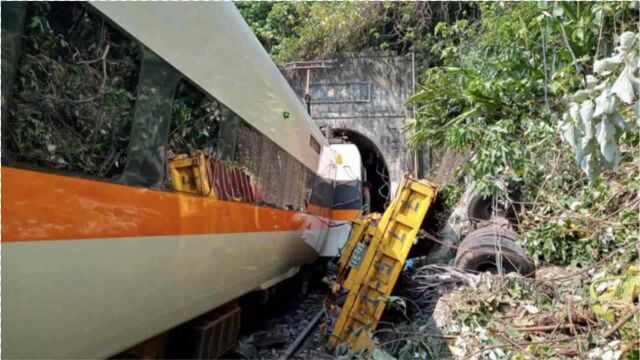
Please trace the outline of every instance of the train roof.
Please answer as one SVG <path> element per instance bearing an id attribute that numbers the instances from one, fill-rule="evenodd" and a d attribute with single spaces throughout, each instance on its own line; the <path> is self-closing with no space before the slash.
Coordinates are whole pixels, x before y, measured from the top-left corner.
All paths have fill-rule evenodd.
<path id="1" fill-rule="evenodd" d="M 155 52 L 174 67 L 304 164 L 315 170 L 318 165 L 318 153 L 312 148 L 312 136 L 319 145 L 328 146 L 326 141 L 285 79 L 262 46 L 232 2 L 90 2 L 94 7 L 143 44 Z"/>

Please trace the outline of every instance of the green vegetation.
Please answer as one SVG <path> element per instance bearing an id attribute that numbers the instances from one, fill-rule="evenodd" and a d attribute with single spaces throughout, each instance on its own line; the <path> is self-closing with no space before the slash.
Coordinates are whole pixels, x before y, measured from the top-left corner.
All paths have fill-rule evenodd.
<path id="1" fill-rule="evenodd" d="M 638 227 L 639 143 L 637 105 L 637 52 L 626 50 L 624 64 L 613 66 L 608 58 L 618 52 L 619 36 L 630 31 L 638 32 L 638 2 L 566 3 L 561 2 L 468 4 L 450 3 L 269 3 L 245 2 L 237 4 L 250 25 L 278 63 L 324 56 L 335 52 L 379 51 L 414 52 L 424 68 L 419 89 L 409 101 L 418 107 L 418 116 L 406 125 L 411 144 L 417 147 L 427 143 L 438 149 L 470 151 L 474 155 L 457 171 L 475 182 L 479 193 L 503 196 L 505 188 L 519 187 L 523 206 L 519 219 L 525 246 L 540 263 L 569 264 L 588 264 L 633 239 Z M 602 92 L 607 92 L 608 103 L 615 103 L 611 124 L 602 122 L 602 115 L 589 118 L 589 135 L 571 116 L 575 103 L 593 100 L 594 106 Z M 635 88 L 631 101 L 620 101 L 610 88 L 621 73 L 626 73 Z M 610 73 L 593 75 L 595 64 L 608 66 Z M 639 48 L 637 36 L 629 48 Z M 576 124 L 570 129 L 568 117 Z"/>
<path id="2" fill-rule="evenodd" d="M 524 210 L 520 216 L 520 223 L 526 246 L 532 255 L 542 263 L 587 265 L 635 238 L 638 228 L 638 125 L 631 103 L 614 100 L 619 108 L 616 117 L 622 124 L 602 141 L 602 148 L 616 153 L 617 169 L 605 171 L 602 177 L 597 176 L 602 166 L 612 169 L 613 162 L 602 164 L 599 142 L 593 135 L 585 148 L 593 152 L 573 157 L 568 146 L 561 139 L 561 119 L 575 97 L 573 93 L 585 86 L 596 59 L 602 59 L 616 44 L 618 33 L 632 28 L 638 12 L 629 8 L 634 4 L 550 4 L 544 7 L 534 3 L 481 5 L 482 17 L 478 22 L 459 21 L 451 25 L 439 24 L 434 34 L 442 38 L 431 51 L 441 53 L 442 65 L 425 70 L 421 88 L 410 101 L 419 106 L 419 115 L 408 127 L 412 132 L 412 142 L 417 145 L 428 141 L 440 148 L 474 151 L 471 159 L 460 171 L 474 180 L 480 193 L 504 194 L 503 188 L 521 183 Z M 602 120 L 592 117 L 587 125 L 594 135 Z M 588 156 L 595 164 L 591 168 L 583 166 Z M 614 78 L 620 71 L 608 76 Z"/>
<path id="3" fill-rule="evenodd" d="M 325 56 L 335 52 L 383 51 L 414 52 L 422 69 L 419 89 L 408 102 L 418 108 L 418 115 L 405 127 L 413 147 L 427 144 L 441 150 L 468 151 L 472 156 L 457 172 L 473 181 L 481 194 L 505 197 L 506 189 L 517 189 L 520 206 L 516 224 L 522 243 L 539 265 L 577 266 L 582 277 L 566 276 L 570 281 L 545 290 L 536 282 L 510 280 L 502 286 L 471 290 L 458 304 L 448 335 L 469 340 L 469 348 L 462 348 L 462 357 L 513 358 L 621 358 L 638 358 L 638 351 L 628 351 L 637 337 L 637 318 L 617 334 L 622 346 L 605 331 L 611 324 L 601 320 L 596 329 L 561 331 L 562 337 L 523 331 L 530 323 L 514 328 L 512 318 L 533 320 L 536 310 L 562 315 L 555 323 L 572 323 L 566 312 L 591 306 L 588 287 L 599 276 L 623 276 L 638 259 L 637 249 L 640 224 L 640 76 L 639 69 L 640 29 L 639 2 L 551 2 L 458 4 L 458 3 L 366 3 L 240 4 L 241 11 L 278 63 Z M 425 324 L 418 319 L 393 329 L 403 337 L 387 342 L 380 348 L 399 358 L 431 357 L 433 348 Z M 458 184 L 445 184 L 442 196 L 450 207 L 461 192 Z M 373 358 L 388 358 L 379 348 Z M 576 348 L 554 343 L 574 341 Z"/>
<path id="4" fill-rule="evenodd" d="M 278 64 L 320 57 L 339 52 L 382 51 L 395 51 L 400 53 L 413 52 L 424 54 L 423 58 L 427 60 L 431 45 L 431 34 L 436 24 L 441 21 L 450 22 L 463 18 L 475 17 L 479 14 L 475 5 L 441 3 L 401 2 L 372 2 L 368 3 L 348 2 L 237 2 L 236 4 L 260 41 Z"/>
<path id="5" fill-rule="evenodd" d="M 62 169 L 78 171 L 88 174 L 108 177 L 122 172 L 126 159 L 124 155 L 132 122 L 136 97 L 137 71 L 140 61 L 138 44 L 122 36 L 110 26 L 99 20 L 94 14 L 78 4 L 57 5 L 41 2 L 30 7 L 24 29 L 23 53 L 18 63 L 13 100 L 9 105 L 10 118 L 15 119 L 3 136 L 14 156 L 28 156 L 31 162 Z"/>

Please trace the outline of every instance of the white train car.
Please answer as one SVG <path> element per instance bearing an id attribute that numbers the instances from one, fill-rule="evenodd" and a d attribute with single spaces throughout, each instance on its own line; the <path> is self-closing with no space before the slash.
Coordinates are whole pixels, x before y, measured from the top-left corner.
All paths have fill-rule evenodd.
<path id="1" fill-rule="evenodd" d="M 6 358 L 85 358 L 108 357 L 229 302 L 253 290 L 270 286 L 294 274 L 300 266 L 312 262 L 322 249 L 329 224 L 336 167 L 332 151 L 298 99 L 231 2 L 33 2 L 2 2 L 2 355 Z M 181 154 L 188 156 L 203 152 L 212 163 L 209 193 L 181 191 L 190 179 L 171 177 L 170 160 Z"/>
<path id="2" fill-rule="evenodd" d="M 334 199 L 332 207 L 330 227 L 320 255 L 324 257 L 333 257 L 339 254 L 340 250 L 347 240 L 351 230 L 351 221 L 363 212 L 367 211 L 365 201 L 363 197 L 363 184 L 366 176 L 359 151 L 355 144 L 343 143 L 345 144 L 333 144 L 329 146 L 334 153 L 336 170 L 334 192 Z"/>

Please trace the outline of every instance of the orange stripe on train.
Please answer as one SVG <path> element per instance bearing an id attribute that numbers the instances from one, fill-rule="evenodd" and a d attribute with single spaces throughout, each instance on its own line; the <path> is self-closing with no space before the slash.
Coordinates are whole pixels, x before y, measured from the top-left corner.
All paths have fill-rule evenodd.
<path id="1" fill-rule="evenodd" d="M 187 194 L 156 190 L 7 167 L 2 167 L 2 242 L 19 241 L 147 236 L 207 234 L 278 231 L 292 231 L 322 226 L 322 222 L 314 221 L 312 215 L 236 202 L 228 202 Z M 323 209 L 320 215 L 328 215 L 328 209 Z"/>
<path id="2" fill-rule="evenodd" d="M 360 210 L 354 209 L 333 209 L 331 212 L 331 220 L 338 221 L 350 221 L 357 217 L 360 212 Z"/>

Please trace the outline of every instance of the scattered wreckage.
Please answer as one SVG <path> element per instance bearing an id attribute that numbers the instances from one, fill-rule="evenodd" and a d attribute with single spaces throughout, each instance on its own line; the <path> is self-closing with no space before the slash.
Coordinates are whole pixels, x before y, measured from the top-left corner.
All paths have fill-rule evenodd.
<path id="1" fill-rule="evenodd" d="M 376 344 L 372 337 L 392 295 L 394 287 L 404 268 L 411 264 L 405 264 L 411 248 L 420 238 L 429 237 L 422 229 L 427 212 L 436 196 L 437 186 L 424 180 L 416 180 L 407 175 L 400 186 L 396 197 L 383 214 L 368 214 L 355 219 L 351 234 L 333 271 L 325 278 L 331 291 L 324 304 L 327 317 L 323 325 L 327 338 L 328 349 L 332 350 L 344 343 L 350 351 L 366 351 L 372 355 Z M 516 233 L 510 229 L 507 219 L 491 217 L 497 212 L 487 208 L 486 204 L 475 197 L 472 203 L 470 215 L 486 216 L 487 224 L 471 232 L 457 245 L 456 268 L 477 273 L 488 271 L 500 274 L 504 272 L 515 272 L 525 276 L 533 276 L 535 272 L 533 261 L 516 242 Z M 441 245 L 456 246 L 452 243 Z"/>

